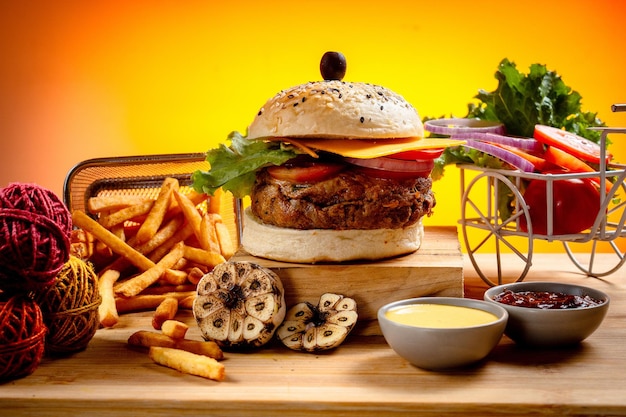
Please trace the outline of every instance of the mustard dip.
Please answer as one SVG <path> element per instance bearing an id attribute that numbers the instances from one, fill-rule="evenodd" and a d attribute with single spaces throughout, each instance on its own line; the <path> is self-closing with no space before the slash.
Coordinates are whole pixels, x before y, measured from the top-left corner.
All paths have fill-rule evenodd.
<path id="1" fill-rule="evenodd" d="M 498 320 L 497 316 L 489 312 L 473 308 L 460 306 L 439 304 L 414 304 L 397 307 L 386 312 L 386 317 L 395 322 L 412 326 L 434 328 L 447 328 L 470 327 L 489 323 Z"/>

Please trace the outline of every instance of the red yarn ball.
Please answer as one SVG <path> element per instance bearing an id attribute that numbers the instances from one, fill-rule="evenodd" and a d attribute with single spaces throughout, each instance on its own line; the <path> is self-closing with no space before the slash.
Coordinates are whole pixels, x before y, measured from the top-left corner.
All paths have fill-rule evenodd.
<path id="1" fill-rule="evenodd" d="M 45 351 L 45 337 L 47 330 L 44 324 L 42 313 L 37 303 L 33 300 L 21 295 L 17 295 L 7 298 L 0 294 L 0 380 L 15 379 L 29 375 L 34 372 L 40 363 Z"/>
<path id="2" fill-rule="evenodd" d="M 0 191 L 0 290 L 12 292 L 28 292 L 50 286 L 58 273 L 69 258 L 70 251 L 71 215 L 61 201 L 52 193 L 36 185 L 22 184 L 12 184 Z"/>
<path id="3" fill-rule="evenodd" d="M 0 189 L 0 208 L 17 209 L 39 214 L 48 218 L 57 224 L 65 234 L 70 235 L 72 228 L 72 223 L 71 214 L 63 202 L 56 194 L 49 190 L 36 184 L 20 183 L 11 183 L 7 187 Z"/>
<path id="4" fill-rule="evenodd" d="M 27 292 L 40 289 L 51 285 L 69 257 L 70 249 L 69 237 L 63 233 L 57 225 L 46 217 L 24 211 L 11 209 L 0 209 L 0 289 L 9 292 Z"/>

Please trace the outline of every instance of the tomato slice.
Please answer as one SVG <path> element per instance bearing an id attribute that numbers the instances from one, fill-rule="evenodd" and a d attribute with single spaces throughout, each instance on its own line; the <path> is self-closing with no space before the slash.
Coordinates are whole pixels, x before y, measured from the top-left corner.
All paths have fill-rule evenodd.
<path id="1" fill-rule="evenodd" d="M 274 166 L 267 168 L 268 172 L 274 179 L 288 181 L 296 183 L 312 183 L 322 181 L 335 175 L 345 168 L 344 164 L 328 162 L 300 162 L 296 164 L 290 164 L 289 162 L 280 166 Z"/>
<path id="2" fill-rule="evenodd" d="M 405 160 L 426 160 L 438 158 L 443 152 L 445 148 L 440 148 L 436 149 L 429 149 L 413 150 L 405 151 L 390 155 L 388 155 L 389 158 Z"/>
<path id="3" fill-rule="evenodd" d="M 562 150 L 582 160 L 596 164 L 600 163 L 601 151 L 601 147 L 597 144 L 587 139 L 567 131 L 549 126 L 543 125 L 535 125 L 534 138 L 548 146 L 553 146 Z M 607 163 L 613 157 L 607 150 L 606 155 Z"/>

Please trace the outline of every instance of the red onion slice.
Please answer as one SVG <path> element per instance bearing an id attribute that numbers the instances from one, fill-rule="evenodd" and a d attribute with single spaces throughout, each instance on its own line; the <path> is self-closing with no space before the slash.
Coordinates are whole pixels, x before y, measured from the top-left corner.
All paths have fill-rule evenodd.
<path id="1" fill-rule="evenodd" d="M 501 134 L 477 132 L 469 132 L 465 133 L 460 133 L 452 135 L 451 139 L 455 139 L 464 140 L 471 139 L 495 143 L 515 147 L 527 151 L 536 152 L 540 152 L 543 150 L 543 146 L 540 142 L 533 138 L 521 138 L 502 135 Z"/>
<path id="2" fill-rule="evenodd" d="M 524 172 L 535 172 L 535 167 L 533 163 L 503 148 L 481 141 L 470 139 L 469 138 L 464 146 L 467 148 L 472 148 L 500 159 L 503 161 Z"/>
<path id="3" fill-rule="evenodd" d="M 432 133 L 444 135 L 453 135 L 461 133 L 478 132 L 487 133 L 504 134 L 504 127 L 502 123 L 478 119 L 458 118 L 445 118 L 443 119 L 434 119 L 424 122 L 424 129 Z"/>

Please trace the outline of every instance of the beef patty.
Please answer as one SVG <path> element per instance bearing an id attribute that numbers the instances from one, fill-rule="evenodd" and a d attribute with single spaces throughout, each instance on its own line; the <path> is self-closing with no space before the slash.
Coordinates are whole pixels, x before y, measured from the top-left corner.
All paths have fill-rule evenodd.
<path id="1" fill-rule="evenodd" d="M 431 188 L 433 181 L 429 178 L 420 178 L 400 181 L 391 179 L 374 178 L 350 169 L 346 169 L 328 180 L 310 184 L 297 184 L 287 181 L 274 179 L 264 170 L 259 171 L 251 195 L 251 210 L 262 222 L 280 227 L 299 229 L 395 229 L 407 227 L 419 221 L 423 216 L 432 214 L 432 210 L 435 205 L 435 198 Z"/>

